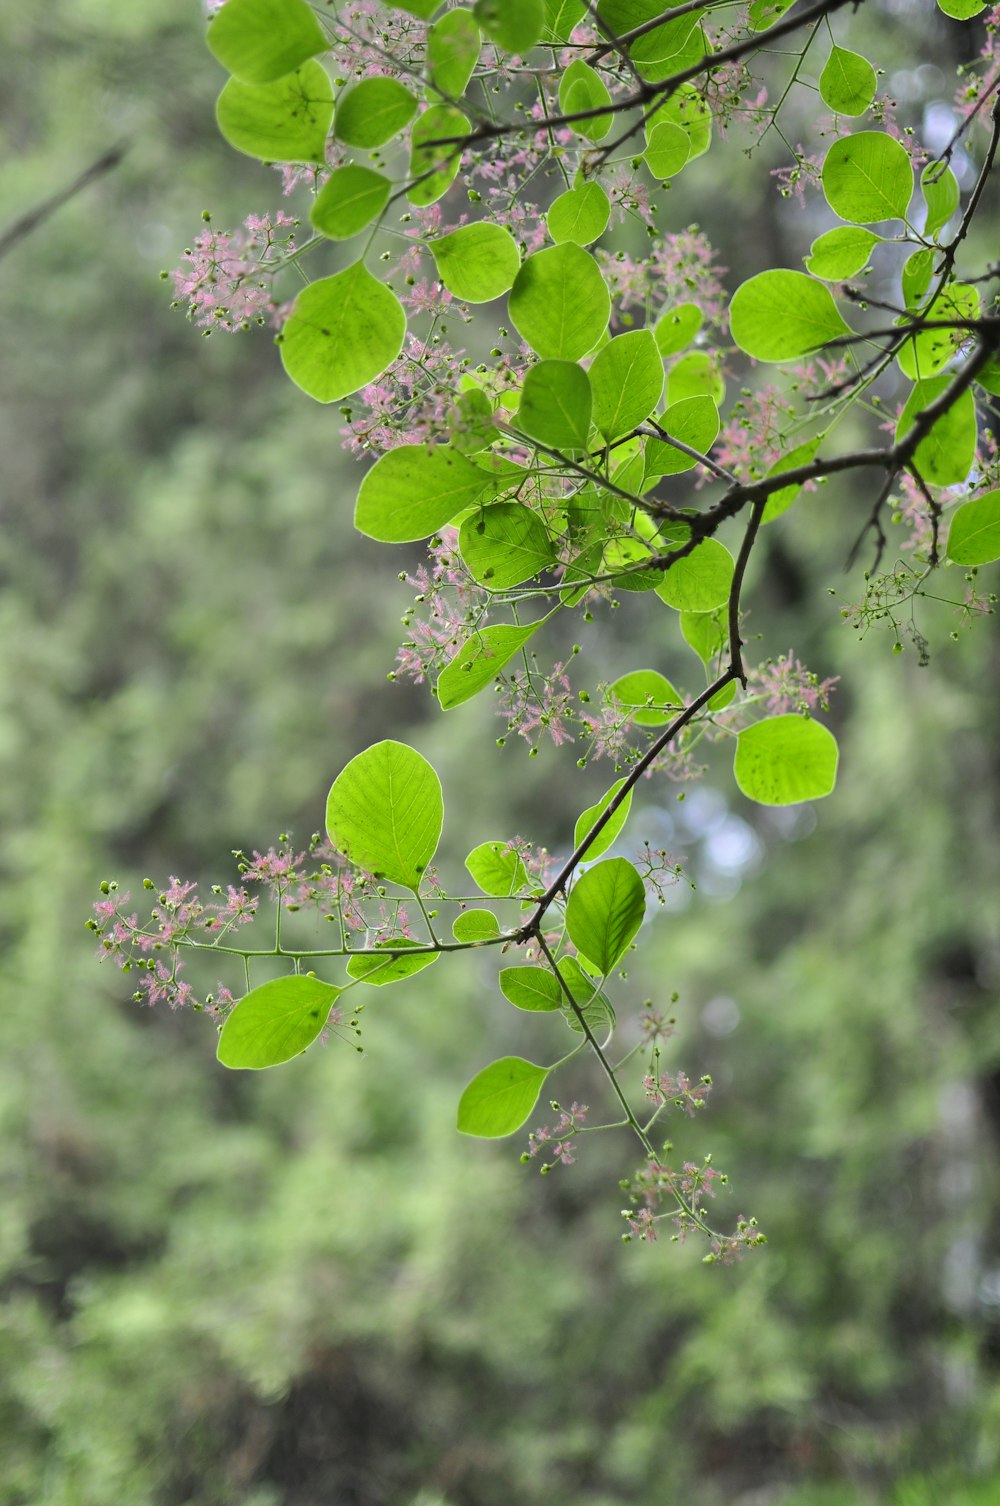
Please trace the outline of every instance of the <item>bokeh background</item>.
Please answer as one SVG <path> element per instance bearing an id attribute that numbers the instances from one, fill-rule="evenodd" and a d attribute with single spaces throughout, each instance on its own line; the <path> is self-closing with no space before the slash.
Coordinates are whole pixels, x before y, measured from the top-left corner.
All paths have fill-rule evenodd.
<path id="1" fill-rule="evenodd" d="M 218 226 L 282 205 L 278 176 L 226 149 L 211 119 L 221 75 L 204 49 L 194 0 L 57 0 L 5 9 L 0 25 L 0 228 L 121 141 L 125 159 L 0 260 L 0 888 L 0 1503 L 4 1506 L 744 1506 L 992 1506 L 1000 1497 L 1000 929 L 998 636 L 991 619 L 953 643 L 951 614 L 929 609 L 930 664 L 843 625 L 839 607 L 861 590 L 842 565 L 870 500 L 856 482 L 804 498 L 768 540 L 749 600 L 765 652 L 794 648 L 819 674 L 843 676 L 831 713 L 844 753 L 836 795 L 780 820 L 741 801 L 722 765 L 679 806 L 676 788 L 643 787 L 632 829 L 659 834 L 686 862 L 687 881 L 649 930 L 628 987 L 632 1002 L 679 993 L 677 1062 L 717 1082 L 709 1113 L 683 1132 L 685 1153 L 712 1151 L 733 1179 L 719 1218 L 755 1212 L 771 1240 L 765 1252 L 731 1269 L 702 1267 L 698 1249 L 622 1245 L 618 1177 L 631 1170 L 631 1148 L 609 1136 L 587 1142 L 576 1166 L 543 1179 L 517 1162 L 522 1143 L 473 1144 L 453 1132 L 454 1101 L 472 1070 L 506 1049 L 531 1053 L 532 1037 L 475 958 L 442 965 L 370 1008 L 364 1060 L 336 1042 L 273 1074 L 228 1074 L 216 1065 L 209 1020 L 136 1008 L 121 974 L 97 967 L 85 922 L 100 879 L 232 878 L 227 853 L 316 828 L 330 779 L 350 756 L 379 736 L 404 736 L 439 764 L 447 793 L 450 862 L 479 840 L 516 833 L 564 849 L 576 813 L 605 786 L 607 773 L 493 744 L 500 725 L 479 702 L 443 720 L 425 693 L 386 682 L 410 593 L 395 577 L 414 557 L 356 539 L 349 523 L 358 467 L 340 451 L 338 413 L 316 407 L 284 381 L 268 334 L 199 339 L 161 281 L 209 207 Z M 823 221 L 820 206 L 782 200 L 766 170 L 783 160 L 775 139 L 754 162 L 718 150 L 675 195 L 672 224 L 701 223 L 737 281 L 769 264 L 796 265 Z M 976 31 L 945 23 L 929 0 L 865 5 L 853 43 L 893 65 L 889 87 L 918 123 L 941 119 Z M 670 669 L 652 617 L 628 605 L 584 653 Z M 599 1103 L 600 1086 L 583 1065 L 564 1093 Z M 969 256 L 989 257 L 996 196 Z"/>

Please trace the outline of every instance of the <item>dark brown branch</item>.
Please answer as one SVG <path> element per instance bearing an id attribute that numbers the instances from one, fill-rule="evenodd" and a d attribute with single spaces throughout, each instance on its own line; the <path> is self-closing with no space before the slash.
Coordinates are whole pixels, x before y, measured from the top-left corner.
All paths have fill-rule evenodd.
<path id="1" fill-rule="evenodd" d="M 60 208 L 98 179 L 117 167 L 125 155 L 125 147 L 115 146 L 107 151 L 66 187 L 53 194 L 11 224 L 0 236 L 0 257 L 4 256 L 48 219 Z"/>

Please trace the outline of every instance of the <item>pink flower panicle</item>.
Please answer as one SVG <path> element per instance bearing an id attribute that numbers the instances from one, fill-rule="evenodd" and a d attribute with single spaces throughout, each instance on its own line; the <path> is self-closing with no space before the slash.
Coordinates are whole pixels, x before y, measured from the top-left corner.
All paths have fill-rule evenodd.
<path id="1" fill-rule="evenodd" d="M 834 692 L 840 676 L 829 677 L 821 681 L 815 674 L 807 669 L 790 651 L 774 660 L 770 659 L 752 669 L 747 676 L 748 688 L 759 693 L 764 699 L 764 707 L 769 715 L 779 715 L 791 712 L 805 713 L 828 709 L 830 695 Z"/>
<path id="2" fill-rule="evenodd" d="M 271 280 L 283 257 L 294 249 L 297 220 L 279 210 L 274 216 L 248 216 L 241 231 L 231 232 L 206 228 L 183 254 L 182 263 L 172 274 L 176 305 L 187 304 L 188 317 L 199 327 L 234 332 L 274 319 L 278 308 L 272 298 Z"/>
<path id="3" fill-rule="evenodd" d="M 697 1111 L 704 1108 L 712 1087 L 711 1077 L 703 1076 L 695 1086 L 685 1072 L 680 1071 L 675 1074 L 666 1073 L 648 1074 L 644 1076 L 642 1085 L 645 1094 L 658 1109 L 669 1104 L 681 1109 L 688 1117 L 693 1117 Z"/>
<path id="4" fill-rule="evenodd" d="M 564 665 L 560 661 L 543 677 L 531 671 L 504 676 L 498 698 L 497 713 L 507 719 L 507 734 L 515 732 L 535 751 L 540 738 L 547 736 L 557 748 L 574 740 L 567 725 L 576 718 L 572 690 Z"/>
<path id="5" fill-rule="evenodd" d="M 542 1127 L 529 1134 L 529 1148 L 520 1158 L 524 1164 L 544 1152 L 546 1159 L 540 1166 L 541 1174 L 547 1174 L 556 1164 L 571 1165 L 576 1159 L 571 1143 L 583 1126 L 588 1107 L 574 1101 L 568 1109 L 563 1109 L 554 1101 L 550 1108 L 559 1115 L 555 1125 Z"/>

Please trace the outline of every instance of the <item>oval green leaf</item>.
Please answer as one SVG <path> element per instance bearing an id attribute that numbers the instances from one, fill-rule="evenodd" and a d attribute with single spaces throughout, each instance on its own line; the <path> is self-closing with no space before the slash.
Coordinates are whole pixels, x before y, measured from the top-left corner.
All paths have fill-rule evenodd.
<path id="1" fill-rule="evenodd" d="M 829 108 L 842 115 L 853 117 L 864 114 L 872 103 L 877 88 L 877 74 L 871 63 L 863 56 L 835 45 L 822 71 L 819 82 L 820 95 Z"/>
<path id="2" fill-rule="evenodd" d="M 656 323 L 654 333 L 661 356 L 666 357 L 680 352 L 694 337 L 702 326 L 704 316 L 699 306 L 693 302 L 678 305 L 664 314 Z"/>
<path id="3" fill-rule="evenodd" d="M 823 189 L 829 205 L 843 219 L 864 224 L 905 217 L 913 191 L 913 171 L 909 156 L 899 142 L 882 132 L 867 131 L 837 140 L 827 153 L 822 170 Z"/>
<path id="4" fill-rule="evenodd" d="M 514 1133 L 532 1113 L 549 1070 L 518 1057 L 505 1057 L 491 1064 L 474 1077 L 463 1092 L 458 1107 L 457 1126 L 460 1133 L 485 1138 L 498 1138 Z"/>
<path id="5" fill-rule="evenodd" d="M 422 208 L 433 204 L 445 194 L 459 172 L 462 158 L 462 140 L 470 133 L 469 119 L 458 108 L 448 105 L 433 105 L 422 114 L 412 128 L 410 170 L 412 182 L 406 194 L 412 203 Z"/>
<path id="6" fill-rule="evenodd" d="M 410 542 L 429 537 L 474 503 L 491 487 L 491 477 L 458 450 L 442 445 L 401 445 L 380 457 L 362 481 L 356 502 L 355 527 L 368 537 L 383 542 Z"/>
<path id="7" fill-rule="evenodd" d="M 593 398 L 593 421 L 607 442 L 626 434 L 647 419 L 661 399 L 664 385 L 664 367 L 653 333 L 648 328 L 617 335 L 601 348 L 590 367 L 589 377 Z"/>
<path id="8" fill-rule="evenodd" d="M 216 107 L 216 119 L 221 134 L 237 151 L 268 162 L 324 163 L 325 145 L 333 114 L 333 90 L 329 77 L 319 63 L 309 60 L 299 69 L 271 83 L 253 86 L 231 78 L 220 94 Z"/>
<path id="9" fill-rule="evenodd" d="M 466 868 L 475 883 L 485 894 L 495 897 L 511 897 L 529 891 L 532 887 L 530 877 L 520 855 L 509 843 L 501 841 L 488 841 L 480 844 L 471 851 L 465 861 Z"/>
<path id="10" fill-rule="evenodd" d="M 679 559 L 664 572 L 656 593 L 666 604 L 680 611 L 699 613 L 710 612 L 727 602 L 733 579 L 735 566 L 732 556 L 726 548 L 715 539 L 709 538 L 700 542 L 691 554 Z M 669 552 L 670 540 L 664 540 L 664 552 Z"/>
<path id="11" fill-rule="evenodd" d="M 610 313 L 610 293 L 595 261 L 583 248 L 570 241 L 530 255 L 521 267 L 510 294 L 509 309 L 511 319 L 521 336 L 541 357 L 575 361 L 593 349 L 605 331 Z"/>
<path id="12" fill-rule="evenodd" d="M 585 448 L 590 433 L 593 398 L 588 374 L 574 362 L 559 360 L 540 361 L 527 372 L 515 421 L 519 429 L 532 438 L 562 451 Z"/>
<path id="13" fill-rule="evenodd" d="M 394 78 L 380 77 L 365 79 L 342 94 L 337 102 L 334 121 L 334 135 L 340 140 L 352 146 L 368 149 L 381 147 L 402 132 L 416 113 L 418 101 L 413 94 Z"/>
<path id="14" fill-rule="evenodd" d="M 951 518 L 947 547 L 947 556 L 960 565 L 977 566 L 1000 559 L 1000 490 L 994 490 L 961 505 Z"/>
<path id="15" fill-rule="evenodd" d="M 430 83 L 433 89 L 453 100 L 459 100 L 464 93 L 475 69 L 481 51 L 481 36 L 479 28 L 469 12 L 459 9 L 448 12 L 432 25 L 428 34 L 426 48 L 426 61 Z"/>
<path id="16" fill-rule="evenodd" d="M 638 726 L 664 726 L 683 708 L 683 701 L 674 687 L 660 672 L 650 669 L 631 671 L 620 677 L 609 686 L 609 694 L 624 709 L 630 711 L 632 721 Z"/>
<path id="17" fill-rule="evenodd" d="M 217 59 L 235 78 L 248 85 L 260 85 L 274 82 L 292 72 L 308 59 L 326 50 L 329 42 L 306 0 L 228 0 L 211 20 L 207 36 L 208 47 Z"/>
<path id="18" fill-rule="evenodd" d="M 559 112 L 564 115 L 572 115 L 592 110 L 599 111 L 611 103 L 611 96 L 601 76 L 585 62 L 578 59 L 570 63 L 563 73 L 560 81 L 558 94 Z M 603 138 L 612 126 L 613 114 L 603 113 L 570 123 L 570 128 L 578 135 L 595 142 Z"/>
<path id="19" fill-rule="evenodd" d="M 348 239 L 364 229 L 384 211 L 393 185 L 387 177 L 364 166 L 346 165 L 333 172 L 314 201 L 310 216 L 312 226 L 330 239 Z"/>
<path id="20" fill-rule="evenodd" d="M 400 354 L 406 327 L 406 315 L 396 295 L 359 262 L 341 272 L 309 284 L 297 296 L 278 340 L 284 370 L 294 383 L 319 402 L 328 403 L 342 399 L 376 378 Z"/>
<path id="21" fill-rule="evenodd" d="M 521 258 L 516 243 L 508 230 L 496 224 L 479 222 L 465 226 L 428 243 L 436 265 L 439 278 L 453 295 L 468 303 L 484 303 L 500 296 L 511 288 L 521 266 Z"/>
<path id="22" fill-rule="evenodd" d="M 874 245 L 879 243 L 881 238 L 873 232 L 860 226 L 841 226 L 828 231 L 813 242 L 809 256 L 803 260 L 807 269 L 812 276 L 832 281 L 839 281 L 857 274 L 867 263 Z"/>
<path id="23" fill-rule="evenodd" d="M 521 966 L 502 969 L 499 975 L 499 986 L 506 999 L 519 1009 L 534 1012 L 552 1012 L 562 1007 L 564 1001 L 560 982 L 550 970 L 536 966 Z"/>
<path id="24" fill-rule="evenodd" d="M 501 502 L 477 511 L 465 519 L 460 530 L 459 549 L 470 572 L 478 582 L 492 590 L 505 590 L 539 574 L 554 563 L 555 551 L 547 529 L 540 516 L 522 503 Z"/>
<path id="25" fill-rule="evenodd" d="M 439 777 L 428 761 L 415 748 L 387 739 L 368 748 L 349 762 L 332 785 L 327 801 L 326 827 L 332 846 L 354 865 L 379 877 L 415 891 L 438 846 L 443 822 L 443 799 Z"/>
<path id="26" fill-rule="evenodd" d="M 632 789 L 631 789 L 586 850 L 585 858 L 588 862 L 600 856 L 611 847 L 626 824 L 630 812 L 632 800 Z M 574 836 L 574 849 L 578 847 L 584 838 L 621 790 L 627 781 L 622 779 L 615 782 L 599 801 L 582 812 L 575 823 Z"/>
<path id="27" fill-rule="evenodd" d="M 775 268 L 761 273 L 744 282 L 734 294 L 730 309 L 731 331 L 736 344 L 750 356 L 768 363 L 789 360 L 821 347 L 831 339 L 851 332 L 839 311 L 828 288 L 801 272 Z"/>
<path id="28" fill-rule="evenodd" d="M 237 1004 L 227 1017 L 219 1038 L 216 1057 L 227 1068 L 259 1070 L 289 1061 L 307 1049 L 322 1032 L 341 990 L 314 977 L 297 975 L 276 979 L 250 991 Z"/>
<path id="29" fill-rule="evenodd" d="M 765 805 L 787 805 L 825 797 L 834 790 L 838 760 L 838 747 L 833 734 L 819 722 L 791 713 L 759 721 L 738 735 L 733 772 L 738 786 L 748 798 Z"/>
<path id="30" fill-rule="evenodd" d="M 584 871 L 573 886 L 566 907 L 566 927 L 573 944 L 603 975 L 607 975 L 625 954 L 641 924 L 645 913 L 645 894 L 642 880 L 633 865 L 623 858 L 609 858 Z"/>
<path id="31" fill-rule="evenodd" d="M 460 913 L 454 920 L 452 929 L 455 940 L 463 943 L 476 944 L 492 940 L 501 934 L 499 924 L 495 915 L 490 911 L 480 908 L 475 908 Z"/>
<path id="32" fill-rule="evenodd" d="M 703 455 L 707 455 L 718 436 L 720 425 L 720 417 L 715 401 L 707 395 L 700 395 L 672 403 L 658 420 L 658 426 L 673 437 Z M 684 451 L 664 440 L 648 439 L 645 449 L 645 477 L 651 477 L 678 474 L 690 469 L 699 462 Z"/>
<path id="33" fill-rule="evenodd" d="M 502 624 L 479 629 L 457 652 L 438 677 L 436 689 L 439 702 L 443 710 L 452 709 L 472 698 L 493 682 L 509 661 L 529 640 L 538 627 L 538 623 L 522 627 Z"/>
<path id="34" fill-rule="evenodd" d="M 591 181 L 565 191 L 554 200 L 545 217 L 549 234 L 555 243 L 572 242 L 585 247 L 597 240 L 606 230 L 610 217 L 610 200 L 599 183 Z"/>
<path id="35" fill-rule="evenodd" d="M 974 398 L 971 390 L 965 390 L 950 406 L 916 447 L 913 460 L 925 482 L 935 486 L 959 485 L 966 480 L 974 462 L 978 433 Z M 951 379 L 947 374 L 916 383 L 901 413 L 896 432 L 897 442 L 909 432 L 921 411 L 934 403 L 949 386 Z"/>

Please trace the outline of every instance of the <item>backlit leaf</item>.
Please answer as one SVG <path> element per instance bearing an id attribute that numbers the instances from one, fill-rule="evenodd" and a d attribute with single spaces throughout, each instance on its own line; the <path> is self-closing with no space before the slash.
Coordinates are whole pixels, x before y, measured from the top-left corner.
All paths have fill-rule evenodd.
<path id="1" fill-rule="evenodd" d="M 303 1052 L 322 1032 L 340 992 L 337 988 L 312 976 L 294 975 L 273 980 L 248 992 L 228 1015 L 219 1038 L 217 1056 L 220 1064 L 233 1069 L 262 1069 L 287 1062 Z"/>
<path id="2" fill-rule="evenodd" d="M 610 972 L 625 954 L 641 924 L 645 913 L 645 894 L 642 881 L 633 865 L 623 858 L 603 859 L 584 872 L 573 885 L 566 907 L 566 927 L 574 946 L 604 975 Z"/>
<path id="3" fill-rule="evenodd" d="M 550 360 L 540 362 L 527 371 L 515 421 L 518 427 L 531 437 L 562 451 L 580 449 L 586 446 L 591 425 L 592 397 L 590 382 L 586 372 L 573 361 Z"/>
<path id="4" fill-rule="evenodd" d="M 324 163 L 325 146 L 333 114 L 333 89 L 328 75 L 318 62 L 308 60 L 301 68 L 270 83 L 253 86 L 231 78 L 222 91 L 216 104 L 216 117 L 221 134 L 238 151 L 265 161 Z"/>
<path id="5" fill-rule="evenodd" d="M 479 888 L 486 894 L 496 897 L 510 897 L 531 890 L 533 886 L 520 854 L 508 843 L 501 841 L 488 841 L 480 844 L 470 852 L 465 861 L 467 870 Z"/>
<path id="6" fill-rule="evenodd" d="M 948 536 L 947 555 L 959 565 L 974 566 L 986 564 L 1000 558 L 1000 490 L 994 490 L 961 505 L 952 516 Z"/>
<path id="7" fill-rule="evenodd" d="M 738 787 L 749 798 L 764 805 L 787 805 L 821 798 L 831 793 L 835 785 L 838 760 L 838 747 L 833 734 L 819 722 L 792 713 L 768 718 L 755 723 L 739 734 L 734 763 L 734 774 Z"/>
<path id="8" fill-rule="evenodd" d="M 462 142 L 470 130 L 469 120 L 459 109 L 449 105 L 432 105 L 418 118 L 411 131 L 410 175 L 412 182 L 406 194 L 413 204 L 424 207 L 434 203 L 445 194 L 459 172 L 463 149 Z"/>
<path id="9" fill-rule="evenodd" d="M 819 85 L 821 97 L 829 108 L 842 115 L 853 117 L 864 114 L 872 103 L 877 88 L 877 74 L 868 59 L 854 52 L 835 45 L 821 73 Z"/>
<path id="10" fill-rule="evenodd" d="M 458 1108 L 457 1127 L 461 1133 L 486 1138 L 498 1138 L 514 1133 L 532 1113 L 549 1070 L 518 1057 L 504 1057 L 485 1068 L 468 1084 L 461 1097 Z"/>
<path id="11" fill-rule="evenodd" d="M 593 422 L 608 442 L 638 426 L 650 415 L 662 396 L 664 377 L 663 363 L 651 330 L 642 329 L 618 335 L 601 348 L 588 370 L 593 397 Z"/>
<path id="12" fill-rule="evenodd" d="M 346 239 L 360 232 L 381 214 L 387 204 L 392 186 L 390 180 L 383 175 L 363 166 L 347 165 L 333 171 L 314 201 L 310 216 L 312 226 L 331 239 Z"/>
<path id="13" fill-rule="evenodd" d="M 307 0 L 227 0 L 226 5 L 211 18 L 207 38 L 209 48 L 221 64 L 236 78 L 248 85 L 272 83 L 292 72 L 308 59 L 327 49 L 328 41 Z"/>
<path id="14" fill-rule="evenodd" d="M 407 949 L 415 947 L 419 944 L 404 938 L 399 938 L 380 944 L 371 950 L 354 954 L 347 963 L 347 972 L 350 977 L 370 985 L 383 986 L 404 980 L 414 975 L 438 960 L 440 953 L 423 951 L 413 956 L 405 955 Z"/>
<path id="15" fill-rule="evenodd" d="M 396 295 L 359 261 L 343 271 L 313 282 L 299 292 L 278 339 L 284 369 L 293 382 L 319 402 L 330 403 L 350 395 L 379 376 L 401 351 L 406 327 L 406 315 Z"/>
<path id="16" fill-rule="evenodd" d="M 474 512 L 464 520 L 460 530 L 459 547 L 464 561 L 474 578 L 481 584 L 493 590 L 505 590 L 521 583 L 551 566 L 555 559 L 555 551 L 547 529 L 539 514 L 519 502 L 500 502 Z"/>
<path id="17" fill-rule="evenodd" d="M 444 710 L 452 709 L 470 699 L 492 683 L 510 660 L 529 640 L 538 627 L 538 623 L 526 626 L 494 625 L 477 630 L 460 648 L 438 677 L 437 692 L 439 703 Z"/>
<path id="18" fill-rule="evenodd" d="M 327 800 L 326 827 L 332 846 L 355 866 L 415 891 L 438 846 L 443 822 L 443 800 L 439 778 L 430 763 L 412 747 L 388 739 L 369 747 L 350 761 L 334 781 Z"/>
<path id="19" fill-rule="evenodd" d="M 344 92 L 337 101 L 334 123 L 335 136 L 340 140 L 357 147 L 371 149 L 384 145 L 404 130 L 417 111 L 417 99 L 406 87 L 393 78 L 367 78 Z"/>
<path id="20" fill-rule="evenodd" d="M 470 303 L 487 302 L 500 296 L 511 288 L 521 265 L 521 257 L 516 243 L 508 230 L 497 224 L 478 222 L 457 229 L 449 234 L 430 241 L 429 248 L 434 258 L 439 278 L 454 296 Z"/>
<path id="21" fill-rule="evenodd" d="M 610 202 L 604 190 L 598 183 L 591 181 L 565 191 L 555 199 L 547 212 L 546 221 L 550 237 L 558 244 L 569 240 L 584 247 L 597 240 L 606 230 L 610 217 Z"/>
<path id="22" fill-rule="evenodd" d="M 865 131 L 837 140 L 828 151 L 822 167 L 823 190 L 830 206 L 844 220 L 865 223 L 904 218 L 913 192 L 913 171 L 909 156 L 901 144 L 883 132 Z"/>
<path id="23" fill-rule="evenodd" d="M 522 338 L 543 358 L 577 360 L 592 350 L 605 331 L 610 313 L 610 293 L 595 260 L 581 247 L 570 241 L 532 254 L 524 261 L 511 291 L 509 301 L 510 317 Z"/>
<path id="24" fill-rule="evenodd" d="M 445 445 L 402 445 L 382 455 L 361 482 L 355 509 L 355 526 L 364 535 L 383 542 L 409 542 L 429 537 L 450 522 L 458 513 L 473 505 L 491 487 L 490 475 L 457 450 Z"/>
<path id="25" fill-rule="evenodd" d="M 828 288 L 801 272 L 774 268 L 746 280 L 734 294 L 730 308 L 730 326 L 735 343 L 748 354 L 759 360 L 773 362 L 794 359 L 825 344 L 829 340 L 851 332 L 839 311 Z"/>

